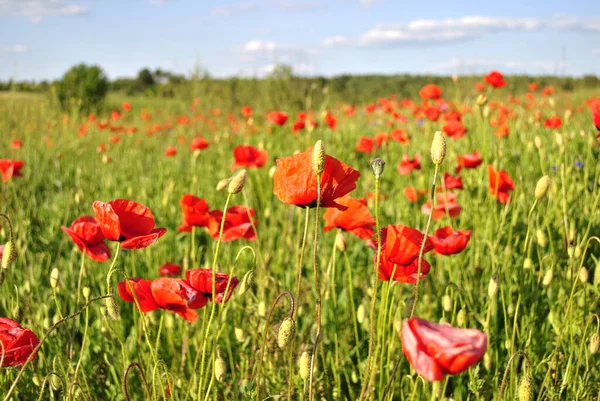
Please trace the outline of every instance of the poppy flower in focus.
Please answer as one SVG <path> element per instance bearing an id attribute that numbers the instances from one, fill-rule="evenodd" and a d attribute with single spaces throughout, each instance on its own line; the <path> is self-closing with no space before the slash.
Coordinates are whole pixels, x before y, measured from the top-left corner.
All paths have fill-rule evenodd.
<path id="1" fill-rule="evenodd" d="M 194 138 L 190 144 L 190 148 L 192 151 L 206 149 L 209 145 L 209 143 L 203 138 L 199 136 L 195 138 Z"/>
<path id="2" fill-rule="evenodd" d="M 13 140 L 12 143 L 12 149 L 16 149 L 15 150 L 23 148 L 22 147 L 22 141 L 20 140 Z"/>
<path id="3" fill-rule="evenodd" d="M 179 201 L 182 211 L 182 223 L 178 230 L 180 232 L 191 232 L 193 227 L 208 227 L 212 218 L 209 211 L 209 207 L 205 199 L 202 199 L 190 194 L 185 194 Z"/>
<path id="4" fill-rule="evenodd" d="M 125 280 L 119 282 L 117 288 L 120 296 L 123 301 L 131 303 L 134 303 L 134 293 L 140 310 L 145 313 L 161 308 L 155 301 L 151 290 L 152 280 L 147 280 L 139 278 L 132 278 L 127 281 Z"/>
<path id="5" fill-rule="evenodd" d="M 479 166 L 482 162 L 482 160 L 479 151 L 475 151 L 470 154 L 466 154 L 457 156 L 457 158 L 459 165 L 457 169 L 457 174 L 462 167 L 469 169 L 475 168 Z"/>
<path id="6" fill-rule="evenodd" d="M 420 89 L 419 93 L 420 97 L 424 100 L 439 99 L 442 95 L 442 91 L 440 87 L 434 84 L 427 84 Z"/>
<path id="7" fill-rule="evenodd" d="M 1 361 L 0 368 L 7 367 L 11 367 L 23 365 L 31 356 L 34 350 L 38 345 L 40 341 L 36 334 L 32 331 L 24 328 L 14 321 L 8 318 L 0 317 L 0 343 L 2 343 L 2 347 L 0 347 L 0 359 Z"/>
<path id="8" fill-rule="evenodd" d="M 251 217 L 255 216 L 255 210 L 240 206 L 233 206 L 228 209 L 225 218 L 222 237 L 222 242 L 227 242 L 243 238 L 250 240 L 256 240 L 256 233 L 252 225 L 256 226 L 258 222 L 257 220 L 251 221 Z M 220 210 L 214 210 L 210 212 L 211 217 L 212 217 L 208 226 L 211 237 L 216 240 L 219 238 L 220 227 L 223 216 L 223 212 Z"/>
<path id="9" fill-rule="evenodd" d="M 366 153 L 370 153 L 374 151 L 378 146 L 374 138 L 361 136 L 363 137 L 359 137 L 358 143 L 355 148 L 356 152 Z"/>
<path id="10" fill-rule="evenodd" d="M 433 243 L 420 232 L 418 230 L 402 225 L 388 225 L 385 234 L 385 240 L 382 235 L 382 246 L 381 259 L 379 269 L 379 279 L 386 281 L 392 279 L 398 282 L 414 284 L 416 281 L 418 273 L 418 258 L 422 242 L 425 241 L 424 254 L 433 250 Z M 423 258 L 421 265 L 421 279 L 429 273 L 430 269 L 429 263 Z M 377 260 L 377 254 L 374 255 L 375 264 Z"/>
<path id="11" fill-rule="evenodd" d="M 177 151 L 175 147 L 171 146 L 165 149 L 165 156 L 171 157 L 172 156 L 176 155 Z"/>
<path id="12" fill-rule="evenodd" d="M 243 117 L 247 118 L 251 117 L 253 113 L 253 109 L 250 106 L 246 105 L 241 108 L 241 113 Z"/>
<path id="13" fill-rule="evenodd" d="M 402 160 L 400 162 L 398 166 L 398 173 L 404 176 L 410 174 L 414 170 L 420 170 L 421 168 L 420 162 L 421 158 L 419 154 L 416 154 L 412 160 L 407 154 L 403 154 Z"/>
<path id="14" fill-rule="evenodd" d="M 488 74 L 484 76 L 485 81 L 491 86 L 495 88 L 500 88 L 506 85 L 506 82 L 503 77 L 502 73 L 501 73 L 497 71 L 493 71 Z"/>
<path id="15" fill-rule="evenodd" d="M 269 113 L 267 117 L 270 122 L 276 125 L 280 125 L 281 126 L 285 124 L 288 118 L 288 116 L 286 113 L 278 111 L 273 111 Z"/>
<path id="16" fill-rule="evenodd" d="M 375 220 L 368 208 L 365 199 L 359 200 L 355 199 L 348 195 L 338 199 L 337 202 L 348 209 L 341 211 L 335 208 L 331 208 L 327 209 L 323 216 L 325 222 L 324 231 L 327 232 L 335 228 L 339 228 L 352 233 L 361 239 L 370 239 L 374 234 Z"/>
<path id="17" fill-rule="evenodd" d="M 445 126 L 444 124 L 443 130 L 446 135 L 455 140 L 463 137 L 467 131 L 467 127 L 466 129 L 459 120 L 449 120 Z"/>
<path id="18" fill-rule="evenodd" d="M 427 189 L 418 189 L 411 187 L 406 187 L 403 191 L 405 197 L 411 202 L 416 202 L 422 198 L 428 193 Z"/>
<path id="19" fill-rule="evenodd" d="M 153 298 L 156 303 L 160 308 L 174 312 L 189 322 L 195 322 L 198 316 L 194 309 L 198 309 L 206 305 L 208 299 L 202 294 L 193 288 L 185 280 L 170 278 L 160 278 L 152 281 L 150 286 Z"/>
<path id="20" fill-rule="evenodd" d="M 102 232 L 108 240 L 121 242 L 121 247 L 125 249 L 141 249 L 153 244 L 156 240 L 164 235 L 168 231 L 164 228 L 155 228 L 155 219 L 150 209 L 143 205 L 133 201 L 122 199 L 118 199 L 105 203 L 97 200 L 93 204 L 96 219 L 101 226 Z"/>
<path id="21" fill-rule="evenodd" d="M 108 247 L 104 242 L 105 238 L 103 234 L 100 226 L 94 217 L 90 216 L 82 216 L 75 220 L 70 227 L 60 227 L 64 232 L 68 234 L 79 249 L 81 251 L 93 260 L 97 262 L 104 262 L 112 256 Z"/>
<path id="22" fill-rule="evenodd" d="M 264 166 L 266 163 L 268 158 L 268 154 L 266 150 L 257 149 L 252 146 L 248 145 L 240 145 L 235 148 L 233 152 L 236 161 L 232 164 L 231 169 L 232 171 L 238 168 L 243 167 L 247 168 L 251 167 L 255 167 L 259 168 Z"/>
<path id="23" fill-rule="evenodd" d="M 562 126 L 562 122 L 560 117 L 556 116 L 552 116 L 545 121 L 544 126 L 547 128 L 557 129 L 561 127 Z"/>
<path id="24" fill-rule="evenodd" d="M 600 131 L 600 100 L 596 100 L 591 103 L 591 107 L 592 117 L 594 124 L 598 131 Z"/>
<path id="25" fill-rule="evenodd" d="M 433 220 L 441 220 L 447 213 L 449 218 L 456 218 L 461 212 L 462 208 L 456 201 L 457 195 L 452 193 L 447 192 L 437 193 L 437 203 L 433 209 L 432 216 Z M 431 211 L 432 204 L 431 200 L 426 201 L 421 208 L 422 214 L 428 215 Z"/>
<path id="26" fill-rule="evenodd" d="M 177 277 L 181 275 L 182 270 L 182 266 L 169 262 L 165 262 L 159 269 L 159 276 L 164 277 Z"/>
<path id="27" fill-rule="evenodd" d="M 507 203 L 510 197 L 509 192 L 515 189 L 515 185 L 508 173 L 505 171 L 501 170 L 497 172 L 494 169 L 492 165 L 488 165 L 488 172 L 489 184 L 490 192 L 497 198 L 500 203 Z"/>
<path id="28" fill-rule="evenodd" d="M 455 230 L 449 226 L 438 228 L 433 235 L 429 236 L 429 239 L 433 242 L 435 252 L 444 255 L 451 255 L 461 253 L 469 242 L 471 235 L 471 230 Z"/>
<path id="29" fill-rule="evenodd" d="M 304 207 L 316 207 L 318 186 L 317 177 L 312 168 L 312 147 L 304 152 L 276 160 L 277 166 L 274 177 L 274 186 L 273 191 L 277 198 L 284 203 Z M 345 207 L 337 203 L 337 199 L 353 191 L 356 187 L 356 182 L 360 176 L 360 172 L 329 155 L 326 155 L 325 168 L 320 178 L 321 194 L 320 207 L 335 207 L 345 211 Z"/>
<path id="30" fill-rule="evenodd" d="M 0 159 L 0 170 L 2 173 L 2 182 L 6 182 L 13 177 L 22 177 L 21 169 L 25 162 L 18 160 Z"/>
<path id="31" fill-rule="evenodd" d="M 186 279 L 191 287 L 209 299 L 212 297 L 213 289 L 213 271 L 210 269 L 204 269 L 198 268 L 186 271 Z M 230 278 L 229 274 L 216 272 L 215 279 L 215 299 L 212 301 L 216 304 L 221 304 L 225 299 L 225 302 L 229 300 L 234 290 L 239 283 L 239 280 L 234 276 Z M 224 295 L 227 290 L 227 295 Z M 229 282 L 229 288 L 227 288 Z"/>
<path id="32" fill-rule="evenodd" d="M 457 189 L 464 189 L 462 179 L 460 176 L 453 176 L 447 173 L 444 173 L 443 178 L 444 187 L 446 190 Z"/>
<path id="33" fill-rule="evenodd" d="M 122 104 L 122 109 L 127 112 L 129 112 L 133 109 L 132 108 L 131 104 L 125 101 Z"/>
<path id="34" fill-rule="evenodd" d="M 487 335 L 478 330 L 457 328 L 447 324 L 438 324 L 414 317 L 403 322 L 401 334 L 402 349 L 409 362 L 419 375 L 429 381 L 442 381 L 446 374 L 454 375 L 462 372 L 478 362 L 483 356 L 487 348 Z"/>

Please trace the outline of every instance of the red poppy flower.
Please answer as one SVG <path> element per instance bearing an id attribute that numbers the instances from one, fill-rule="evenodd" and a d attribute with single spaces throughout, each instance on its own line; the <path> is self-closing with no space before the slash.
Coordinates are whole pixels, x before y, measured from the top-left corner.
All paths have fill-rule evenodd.
<path id="1" fill-rule="evenodd" d="M 151 291 L 156 303 L 160 308 L 174 312 L 189 322 L 193 322 L 197 320 L 197 314 L 194 310 L 205 306 L 208 300 L 205 296 L 193 288 L 185 280 L 170 278 L 160 278 L 152 281 L 151 286 Z"/>
<path id="2" fill-rule="evenodd" d="M 548 86 L 544 88 L 541 94 L 543 97 L 554 95 L 556 91 L 555 90 L 552 86 Z"/>
<path id="3" fill-rule="evenodd" d="M 382 146 L 387 142 L 389 141 L 390 137 L 387 133 L 383 132 L 379 132 L 374 135 L 373 139 L 377 145 L 377 146 L 381 147 Z"/>
<path id="4" fill-rule="evenodd" d="M 449 255 L 461 253 L 469 242 L 471 235 L 471 230 L 454 230 L 449 225 L 436 230 L 434 234 L 428 237 L 433 243 L 435 252 L 444 255 Z"/>
<path id="5" fill-rule="evenodd" d="M 375 150 L 378 146 L 374 138 L 361 136 L 363 137 L 359 137 L 358 143 L 355 148 L 356 151 L 363 153 L 370 153 Z"/>
<path id="6" fill-rule="evenodd" d="M 65 227 L 60 227 L 64 232 L 68 234 L 79 249 L 93 260 L 97 262 L 102 262 L 110 258 L 111 254 L 109 248 L 104 242 L 105 238 L 103 234 L 100 226 L 94 217 L 90 216 L 82 216 L 74 221 L 69 228 Z"/>
<path id="7" fill-rule="evenodd" d="M 222 241 L 227 242 L 243 238 L 250 240 L 256 240 L 256 232 L 254 231 L 250 217 L 255 216 L 255 210 L 240 206 L 233 206 L 228 209 L 225 217 L 225 221 L 223 229 Z M 210 212 L 211 218 L 208 228 L 211 236 L 215 240 L 219 238 L 220 227 L 223 215 L 222 210 L 214 210 Z M 258 221 L 254 219 L 254 226 L 257 226 Z"/>
<path id="8" fill-rule="evenodd" d="M 182 223 L 178 230 L 180 232 L 191 232 L 193 227 L 208 227 L 212 218 L 209 211 L 209 207 L 205 199 L 202 199 L 190 194 L 185 194 L 179 202 L 182 209 Z"/>
<path id="9" fill-rule="evenodd" d="M 459 176 L 453 176 L 447 173 L 444 173 L 443 178 L 444 186 L 446 190 L 457 189 L 463 189 L 463 185 L 462 178 Z"/>
<path id="10" fill-rule="evenodd" d="M 427 84 L 420 89 L 419 94 L 420 96 L 423 100 L 438 99 L 442 96 L 442 92 L 441 88 L 436 85 L 432 84 Z"/>
<path id="11" fill-rule="evenodd" d="M 402 160 L 400 162 L 398 168 L 398 173 L 404 176 L 410 174 L 414 170 L 420 170 L 421 168 L 420 162 L 421 158 L 419 154 L 416 154 L 414 158 L 411 160 L 407 154 L 403 154 Z"/>
<path id="12" fill-rule="evenodd" d="M 165 262 L 159 269 L 159 276 L 164 277 L 177 277 L 181 275 L 182 270 L 182 266 L 169 262 Z"/>
<path id="13" fill-rule="evenodd" d="M 497 198 L 500 203 L 507 203 L 510 197 L 509 192 L 515 189 L 515 185 L 508 173 L 505 171 L 501 170 L 497 172 L 494 169 L 492 165 L 488 165 L 488 172 L 489 184 L 490 192 Z"/>
<path id="14" fill-rule="evenodd" d="M 422 198 L 428 193 L 427 189 L 418 189 L 411 187 L 406 187 L 403 191 L 405 197 L 411 202 L 416 202 Z"/>
<path id="15" fill-rule="evenodd" d="M 457 195 L 452 193 L 447 192 L 437 193 L 437 204 L 433 209 L 432 218 L 437 221 L 442 219 L 447 212 L 450 218 L 454 218 L 458 216 L 463 208 L 456 202 Z M 428 215 L 431 211 L 432 203 L 430 199 L 427 202 L 423 204 L 421 210 L 423 214 Z"/>
<path id="16" fill-rule="evenodd" d="M 117 110 L 113 110 L 111 113 L 111 119 L 114 121 L 116 121 L 120 119 L 121 117 L 121 113 Z"/>
<path id="17" fill-rule="evenodd" d="M 127 112 L 129 112 L 133 109 L 132 108 L 131 104 L 125 101 L 122 104 L 122 109 Z"/>
<path id="18" fill-rule="evenodd" d="M 429 106 L 425 108 L 424 112 L 427 117 L 430 121 L 437 121 L 439 117 L 440 113 L 439 109 L 437 107 L 431 106 Z"/>
<path id="19" fill-rule="evenodd" d="M 108 240 L 117 241 L 121 241 L 121 247 L 125 249 L 137 249 L 144 248 L 152 244 L 166 233 L 166 228 L 155 228 L 155 219 L 150 209 L 145 206 L 133 201 L 122 199 L 118 199 L 105 203 L 97 200 L 93 204 L 96 219 L 100 225 L 104 235 Z"/>
<path id="20" fill-rule="evenodd" d="M 407 132 L 402 129 L 398 128 L 394 128 L 390 133 L 390 138 L 402 144 L 406 144 L 410 142 L 410 137 Z"/>
<path id="21" fill-rule="evenodd" d="M 562 126 L 562 122 L 559 116 L 552 116 L 545 121 L 544 126 L 547 128 L 557 129 L 561 127 Z"/>
<path id="22" fill-rule="evenodd" d="M 0 246 L 0 261 L 2 258 L 5 247 L 5 245 L 3 244 L 1 245 Z"/>
<path id="23" fill-rule="evenodd" d="M 503 77 L 502 73 L 501 73 L 497 71 L 493 71 L 488 74 L 484 76 L 485 81 L 490 85 L 495 88 L 499 88 L 505 86 L 506 82 Z"/>
<path id="24" fill-rule="evenodd" d="M 467 130 L 462 124 L 459 120 L 449 120 L 442 130 L 446 133 L 446 135 L 455 140 L 461 138 L 466 134 Z"/>
<path id="25" fill-rule="evenodd" d="M 475 85 L 475 90 L 479 92 L 481 92 L 485 91 L 485 87 L 484 83 L 480 82 L 477 82 Z"/>
<path id="26" fill-rule="evenodd" d="M 277 166 L 274 177 L 274 185 L 273 192 L 283 203 L 296 205 L 300 207 L 316 207 L 318 186 L 317 177 L 312 168 L 312 147 L 304 152 L 276 160 Z M 356 187 L 356 182 L 361 174 L 349 166 L 331 156 L 326 155 L 325 168 L 321 176 L 321 194 L 320 207 L 335 207 L 345 211 L 344 206 L 338 204 L 335 200 L 353 191 Z"/>
<path id="27" fill-rule="evenodd" d="M 126 280 L 118 282 L 118 291 L 121 298 L 124 302 L 134 303 L 134 299 L 133 295 L 134 293 L 140 310 L 145 313 L 161 308 L 155 301 L 151 290 L 152 280 L 147 280 L 139 278 L 130 278 L 128 284 Z"/>
<path id="28" fill-rule="evenodd" d="M 337 127 L 337 118 L 330 113 L 331 112 L 327 112 L 324 119 L 325 124 L 326 124 L 332 129 L 336 129 Z"/>
<path id="29" fill-rule="evenodd" d="M 454 120 L 460 122 L 462 121 L 462 116 L 460 112 L 456 110 L 451 110 L 453 111 L 448 112 L 443 115 L 444 121 L 448 122 Z"/>
<path id="30" fill-rule="evenodd" d="M 381 259 L 379 269 L 379 278 L 387 282 L 391 279 L 400 282 L 415 284 L 418 272 L 418 258 L 421 245 L 425 239 L 424 254 L 433 249 L 433 243 L 416 229 L 400 225 L 394 226 L 389 224 L 382 238 L 382 248 Z M 430 264 L 423 258 L 421 269 L 421 278 L 425 277 L 430 271 Z M 376 264 L 378 254 L 374 254 L 374 259 Z"/>
<path id="31" fill-rule="evenodd" d="M 286 113 L 278 111 L 273 111 L 269 113 L 267 117 L 270 122 L 274 124 L 279 125 L 281 126 L 285 124 L 288 118 L 288 116 Z"/>
<path id="32" fill-rule="evenodd" d="M 402 326 L 401 337 L 403 352 L 411 365 L 422 377 L 429 381 L 441 381 L 447 373 L 453 375 L 462 372 L 478 362 L 484 356 L 487 346 L 487 335 L 478 330 L 456 328 L 446 324 L 438 324 L 414 317 L 405 321 Z"/>
<path id="33" fill-rule="evenodd" d="M 25 163 L 22 161 L 11 160 L 5 159 L 0 159 L 0 170 L 2 173 L 2 182 L 6 182 L 12 177 L 22 177 L 21 169 Z"/>
<path id="34" fill-rule="evenodd" d="M 0 317 L 0 341 L 3 347 L 0 348 L 0 358 L 1 362 L 0 367 L 11 367 L 23 365 L 31 356 L 34 350 L 38 345 L 40 341 L 36 334 L 31 330 L 23 328 L 16 322 L 8 318 Z"/>
<path id="35" fill-rule="evenodd" d="M 171 157 L 172 156 L 176 155 L 177 151 L 175 147 L 171 146 L 165 149 L 165 156 Z"/>
<path id="36" fill-rule="evenodd" d="M 459 168 L 457 168 L 457 174 L 461 167 L 469 169 L 475 168 L 479 166 L 482 162 L 482 160 L 479 151 L 475 151 L 471 154 L 466 154 L 457 156 L 459 164 Z"/>
<path id="37" fill-rule="evenodd" d="M 598 131 L 600 131 L 600 100 L 595 100 L 597 101 L 593 101 L 591 105 L 592 117 L 594 124 Z"/>
<path id="38" fill-rule="evenodd" d="M 209 144 L 205 139 L 199 136 L 195 138 L 194 138 L 190 144 L 190 148 L 192 151 L 197 150 L 201 150 L 206 148 L 210 145 Z"/>
<path id="39" fill-rule="evenodd" d="M 296 121 L 293 125 L 293 131 L 296 132 L 304 129 L 306 124 L 304 120 L 298 120 L 300 121 Z"/>
<path id="40" fill-rule="evenodd" d="M 22 141 L 20 140 L 13 140 L 12 143 L 12 148 L 15 149 L 21 149 L 22 147 Z"/>
<path id="41" fill-rule="evenodd" d="M 371 213 L 366 205 L 366 199 L 358 200 L 347 195 L 338 199 L 338 203 L 348 208 L 343 211 L 333 208 L 327 209 L 323 216 L 326 223 L 324 227 L 325 232 L 329 231 L 335 228 L 339 228 L 352 233 L 361 239 L 370 239 L 374 234 L 375 220 Z"/>
<path id="42" fill-rule="evenodd" d="M 230 168 L 233 170 L 240 167 L 255 167 L 259 168 L 264 166 L 266 163 L 268 158 L 268 154 L 266 150 L 257 149 L 252 146 L 248 145 L 240 145 L 235 148 L 233 152 L 234 153 L 235 161 Z"/>
<path id="43" fill-rule="evenodd" d="M 504 124 L 500 126 L 494 131 L 494 135 L 498 138 L 500 139 L 504 138 L 508 136 L 510 132 L 509 127 L 506 125 Z"/>
<path id="44" fill-rule="evenodd" d="M 213 291 L 212 286 L 213 273 L 211 269 L 201 269 L 199 268 L 186 271 L 186 279 L 191 287 L 205 296 L 210 299 Z M 228 301 L 232 294 L 235 287 L 239 284 L 239 280 L 235 277 L 231 277 L 225 273 L 219 273 L 217 272 L 215 276 L 216 277 L 215 286 L 215 292 L 216 296 L 214 300 L 215 304 L 221 304 L 223 300 Z M 229 289 L 227 290 L 228 283 L 229 281 Z M 227 296 L 225 296 L 226 289 L 227 291 Z"/>
<path id="45" fill-rule="evenodd" d="M 242 116 L 248 118 L 252 116 L 253 112 L 253 110 L 250 106 L 246 105 L 241 108 L 241 112 Z"/>
<path id="46" fill-rule="evenodd" d="M 531 92 L 533 92 L 537 90 L 538 88 L 538 84 L 534 82 L 533 82 L 528 85 L 528 90 Z"/>

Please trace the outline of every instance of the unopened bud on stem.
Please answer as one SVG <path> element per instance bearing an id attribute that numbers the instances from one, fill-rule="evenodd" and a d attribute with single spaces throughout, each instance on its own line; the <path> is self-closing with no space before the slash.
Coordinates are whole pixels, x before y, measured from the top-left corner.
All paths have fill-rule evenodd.
<path id="1" fill-rule="evenodd" d="M 228 185 L 228 192 L 231 194 L 237 194 L 242 191 L 243 188 L 247 177 L 247 174 L 246 170 L 239 170 L 231 179 L 231 180 Z"/>
<path id="2" fill-rule="evenodd" d="M 434 135 L 434 138 L 432 142 L 431 149 L 431 157 L 434 164 L 439 165 L 444 161 L 446 153 L 446 144 L 445 140 L 444 135 L 441 131 L 437 131 Z"/>

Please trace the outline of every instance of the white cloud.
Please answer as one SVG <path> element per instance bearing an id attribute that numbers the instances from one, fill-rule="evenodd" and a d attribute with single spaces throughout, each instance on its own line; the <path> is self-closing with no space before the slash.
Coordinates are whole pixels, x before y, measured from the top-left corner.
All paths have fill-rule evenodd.
<path id="1" fill-rule="evenodd" d="M 0 0 L 0 15 L 14 15 L 28 17 L 32 23 L 39 23 L 43 17 L 52 16 L 74 16 L 86 14 L 88 12 L 88 8 L 75 2 L 68 0 Z"/>
<path id="2" fill-rule="evenodd" d="M 271 52 L 272 52 L 280 48 L 275 42 L 271 41 L 251 40 L 244 45 L 243 50 L 246 53 Z"/>
<path id="3" fill-rule="evenodd" d="M 506 70 L 510 70 L 510 72 L 524 72 L 534 70 L 545 73 L 556 73 L 565 70 L 568 66 L 567 62 L 555 60 L 535 60 L 531 61 L 521 60 L 498 60 L 482 58 L 453 58 L 453 59 L 430 65 L 430 70 L 437 71 L 451 71 L 463 74 L 470 74 L 479 71 L 485 71 L 496 68 Z"/>
<path id="4" fill-rule="evenodd" d="M 0 53 L 25 53 L 29 51 L 28 47 L 24 45 L 17 44 L 15 45 L 0 48 Z"/>
<path id="5" fill-rule="evenodd" d="M 211 14 L 217 16 L 231 16 L 243 14 L 257 10 L 257 6 L 255 3 L 247 2 L 240 2 L 228 6 L 224 6 L 215 8 L 211 11 Z"/>

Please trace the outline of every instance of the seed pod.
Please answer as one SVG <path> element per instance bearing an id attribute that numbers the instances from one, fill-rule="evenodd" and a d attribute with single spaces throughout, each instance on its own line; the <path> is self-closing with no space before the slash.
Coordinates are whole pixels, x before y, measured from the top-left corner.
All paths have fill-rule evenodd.
<path id="1" fill-rule="evenodd" d="M 594 332 L 590 338 L 589 343 L 589 347 L 588 347 L 590 354 L 595 355 L 598 351 L 600 343 L 600 337 L 598 333 L 599 332 Z"/>
<path id="2" fill-rule="evenodd" d="M 537 200 L 539 200 L 543 199 L 546 195 L 547 194 L 550 182 L 550 179 L 548 175 L 545 175 L 539 179 L 536 185 L 534 193 Z"/>
<path id="3" fill-rule="evenodd" d="M 2 255 L 2 259 L 1 266 L 3 270 L 9 269 L 15 261 L 17 257 L 17 253 L 15 245 L 13 240 L 11 238 L 6 244 Z"/>
<path id="4" fill-rule="evenodd" d="M 111 292 L 110 296 L 111 297 L 105 298 L 105 303 L 107 314 L 112 320 L 118 320 L 120 316 L 119 309 L 119 307 L 115 300 L 115 299 Z"/>
<path id="5" fill-rule="evenodd" d="M 446 153 L 446 143 L 444 135 L 440 130 L 434 133 L 434 138 L 432 142 L 430 151 L 432 160 L 434 164 L 439 165 L 444 161 Z"/>
<path id="6" fill-rule="evenodd" d="M 521 378 L 519 382 L 517 391 L 518 397 L 518 401 L 531 401 L 532 397 L 532 393 L 533 385 L 531 376 L 529 373 L 525 373 Z"/>
<path id="7" fill-rule="evenodd" d="M 445 312 L 449 312 L 452 310 L 453 306 L 453 302 L 452 298 L 448 295 L 447 294 L 443 296 L 442 301 L 442 305 Z"/>
<path id="8" fill-rule="evenodd" d="M 247 173 L 245 169 L 243 169 L 239 171 L 231 178 L 231 180 L 228 185 L 228 192 L 231 194 L 237 194 L 242 191 L 243 188 L 247 177 Z"/>
<path id="9" fill-rule="evenodd" d="M 489 284 L 488 285 L 488 296 L 492 299 L 495 295 L 497 291 L 498 287 L 498 278 L 497 274 L 494 274 L 490 280 Z"/>
<path id="10" fill-rule="evenodd" d="M 60 278 L 60 273 L 58 269 L 57 268 L 53 268 L 50 275 L 50 284 L 52 288 L 52 289 L 56 289 L 58 286 Z"/>
<path id="11" fill-rule="evenodd" d="M 308 380 L 310 373 L 310 358 L 311 360 L 310 354 L 306 351 L 304 351 L 301 355 L 298 362 L 299 368 L 299 373 L 300 377 L 304 380 Z"/>
<path id="12" fill-rule="evenodd" d="M 371 168 L 375 177 L 378 178 L 381 176 L 384 170 L 386 164 L 384 160 L 380 158 L 373 159 L 370 163 Z"/>
<path id="13" fill-rule="evenodd" d="M 279 348 L 284 349 L 288 345 L 290 341 L 293 337 L 295 333 L 295 322 L 291 317 L 286 317 L 281 324 L 278 333 L 278 344 Z"/>
<path id="14" fill-rule="evenodd" d="M 552 269 L 548 269 L 544 275 L 542 283 L 544 287 L 548 287 L 551 283 L 553 279 L 553 273 Z"/>
<path id="15" fill-rule="evenodd" d="M 217 183 L 216 188 L 217 191 L 220 191 L 228 187 L 231 181 L 231 178 L 224 178 L 226 179 L 222 179 Z"/>
<path id="16" fill-rule="evenodd" d="M 335 240 L 335 244 L 337 248 L 340 252 L 345 252 L 346 248 L 346 241 L 344 236 L 340 231 L 336 236 Z"/>
<path id="17" fill-rule="evenodd" d="M 215 378 L 218 382 L 222 383 L 224 381 L 227 369 L 226 368 L 226 364 L 224 360 L 221 356 L 220 353 L 218 353 L 214 363 L 214 370 Z"/>
<path id="18" fill-rule="evenodd" d="M 316 175 L 320 176 L 323 172 L 325 167 L 326 162 L 326 158 L 325 149 L 323 144 L 321 140 L 318 140 L 315 144 L 312 155 L 312 168 Z"/>

